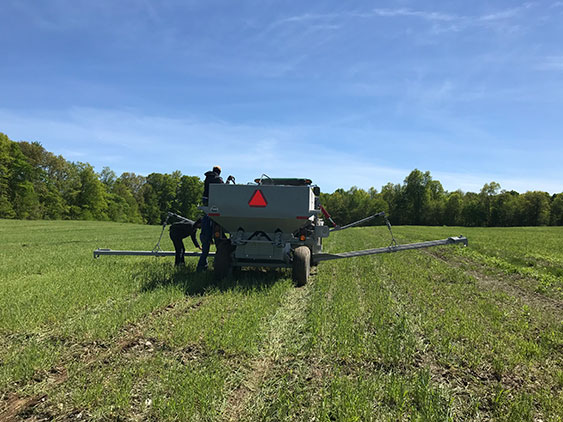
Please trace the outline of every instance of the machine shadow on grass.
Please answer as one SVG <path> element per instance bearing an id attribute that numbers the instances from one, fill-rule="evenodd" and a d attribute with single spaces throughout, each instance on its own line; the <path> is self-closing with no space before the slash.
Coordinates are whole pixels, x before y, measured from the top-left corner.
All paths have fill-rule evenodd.
<path id="1" fill-rule="evenodd" d="M 213 273 L 212 266 L 206 272 L 197 272 L 195 263 L 187 262 L 186 266 L 175 267 L 170 263 L 144 263 L 132 274 L 133 279 L 139 283 L 141 291 L 148 291 L 170 286 L 176 286 L 182 289 L 186 295 L 201 295 L 209 291 L 227 291 L 236 288 L 243 291 L 253 291 L 265 289 L 270 287 L 279 281 L 292 276 L 286 269 L 271 269 L 251 268 L 240 271 L 236 271 L 231 275 L 221 280 L 216 280 Z"/>

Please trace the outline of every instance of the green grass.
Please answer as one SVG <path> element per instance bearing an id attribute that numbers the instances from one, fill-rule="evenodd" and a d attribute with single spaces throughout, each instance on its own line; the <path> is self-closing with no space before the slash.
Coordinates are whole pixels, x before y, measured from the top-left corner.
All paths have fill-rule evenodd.
<path id="1" fill-rule="evenodd" d="M 524 277 L 522 285 L 535 291 L 562 300 L 563 296 L 563 250 L 562 245 L 563 227 L 520 227 L 518 228 L 459 228 L 459 230 L 471 235 L 471 248 L 462 249 L 456 252 L 462 256 L 513 277 Z M 402 227 L 401 234 L 412 240 L 422 238 L 430 232 L 443 237 L 451 236 L 452 228 L 430 228 Z"/>
<path id="2" fill-rule="evenodd" d="M 238 279 L 215 282 L 210 274 L 195 273 L 195 259 L 189 259 L 186 268 L 176 271 L 170 258 L 117 257 L 92 258 L 93 248 L 152 250 L 160 233 L 160 227 L 96 222 L 0 221 L 0 419 L 23 420 L 27 418 L 101 420 L 342 420 L 346 421 L 389 420 L 447 421 L 451 420 L 562 421 L 563 409 L 563 227 L 492 229 L 398 227 L 393 230 L 400 243 L 441 238 L 462 233 L 470 239 L 469 249 L 456 246 L 321 263 L 306 287 L 293 288 L 289 271 L 244 271 Z M 325 244 L 325 250 L 335 252 L 383 246 L 389 243 L 389 234 L 384 227 L 352 229 L 333 234 Z M 165 235 L 163 249 L 173 249 Z"/>

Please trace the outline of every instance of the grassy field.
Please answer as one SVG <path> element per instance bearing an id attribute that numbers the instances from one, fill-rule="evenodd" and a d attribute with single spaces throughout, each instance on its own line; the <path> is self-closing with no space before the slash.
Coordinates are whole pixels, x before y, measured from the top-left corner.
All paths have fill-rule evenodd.
<path id="1" fill-rule="evenodd" d="M 224 421 L 301 420 L 336 421 L 399 420 L 442 421 L 451 420 L 562 421 L 563 408 L 563 227 L 492 229 L 398 227 L 393 230 L 401 243 L 465 234 L 470 239 L 470 248 L 448 247 L 322 263 L 304 288 L 294 288 L 289 271 L 245 270 L 238 279 L 214 283 L 212 275 L 195 273 L 195 259 L 189 259 L 186 267 L 176 272 L 170 258 L 116 257 L 91 258 L 95 248 L 152 250 L 160 233 L 159 227 L 93 222 L 0 221 L 0 420 L 197 420 Z M 388 245 L 390 236 L 384 227 L 352 229 L 332 234 L 324 250 L 336 252 Z M 163 249 L 173 249 L 166 235 Z"/>

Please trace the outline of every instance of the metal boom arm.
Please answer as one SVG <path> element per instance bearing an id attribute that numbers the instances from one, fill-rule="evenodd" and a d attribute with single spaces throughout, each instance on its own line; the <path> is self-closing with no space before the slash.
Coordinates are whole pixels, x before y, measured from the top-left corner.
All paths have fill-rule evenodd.
<path id="1" fill-rule="evenodd" d="M 455 244 L 460 243 L 467 247 L 468 243 L 467 237 L 462 236 L 457 237 L 450 237 L 446 239 L 421 242 L 401 245 L 394 245 L 386 247 L 356 251 L 346 252 L 333 254 L 325 253 L 315 254 L 313 258 L 316 262 L 339 259 L 349 258 L 363 256 L 386 253 L 390 253 L 407 250 L 415 249 L 419 249 L 437 246 Z"/>
<path id="2" fill-rule="evenodd" d="M 160 257 L 171 256 L 175 256 L 175 251 L 160 251 L 156 250 L 150 251 L 142 251 L 120 250 L 115 250 L 109 249 L 99 248 L 93 251 L 94 258 L 97 258 L 102 255 L 127 256 L 151 256 Z M 197 257 L 201 256 L 201 252 L 185 252 L 184 256 L 189 257 Z M 208 256 L 212 258 L 215 256 L 215 252 L 210 252 Z"/>

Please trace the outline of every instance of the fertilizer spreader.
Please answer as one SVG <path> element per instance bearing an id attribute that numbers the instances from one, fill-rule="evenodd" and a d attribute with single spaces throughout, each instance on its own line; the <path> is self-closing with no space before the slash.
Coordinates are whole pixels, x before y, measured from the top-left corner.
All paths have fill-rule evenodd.
<path id="1" fill-rule="evenodd" d="M 294 281 L 298 285 L 304 285 L 308 279 L 311 266 L 315 266 L 323 261 L 425 248 L 442 245 L 461 244 L 467 246 L 468 240 L 465 236 L 451 237 L 445 239 L 399 245 L 394 239 L 389 222 L 383 212 L 368 217 L 342 227 L 335 225 L 328 213 L 320 203 L 320 189 L 308 179 L 275 179 L 264 176 L 251 184 L 210 184 L 208 205 L 198 207 L 214 221 L 213 235 L 217 253 L 209 255 L 214 257 L 214 273 L 217 278 L 222 278 L 230 274 L 233 269 L 244 267 L 291 267 Z M 392 240 L 390 246 L 371 249 L 333 254 L 322 252 L 322 239 L 328 237 L 331 232 L 342 230 L 362 224 L 377 217 L 383 217 L 389 229 Z M 116 251 L 108 249 L 98 249 L 94 251 L 94 258 L 103 255 L 136 255 L 169 256 L 175 253 L 158 250 L 148 251 Z M 186 253 L 185 256 L 199 256 L 199 253 Z M 325 221 L 331 223 L 332 227 L 325 225 Z"/>

